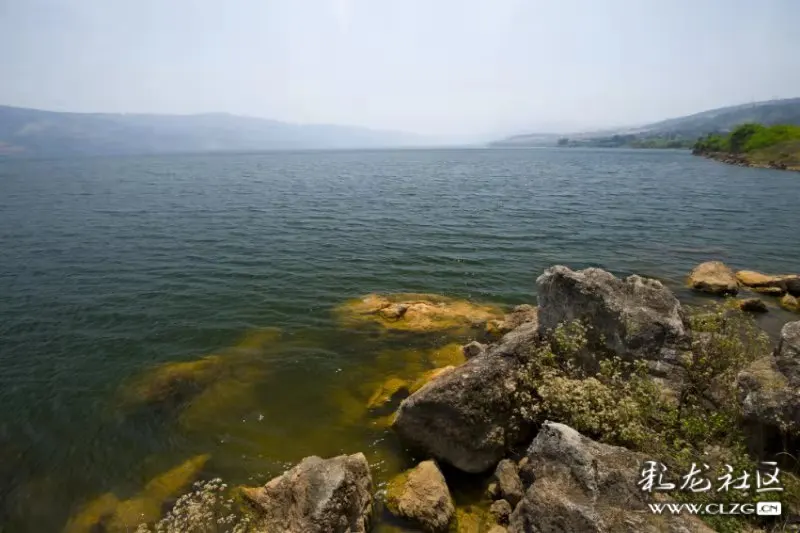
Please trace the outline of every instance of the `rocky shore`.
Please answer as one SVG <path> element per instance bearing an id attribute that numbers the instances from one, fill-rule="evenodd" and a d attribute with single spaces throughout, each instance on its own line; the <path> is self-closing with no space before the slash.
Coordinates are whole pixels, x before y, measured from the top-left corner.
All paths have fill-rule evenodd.
<path id="1" fill-rule="evenodd" d="M 695 150 L 692 155 L 698 155 L 727 164 L 744 167 L 757 168 L 765 168 L 781 170 L 800 171 L 800 167 L 787 165 L 777 161 L 760 162 L 754 161 L 746 155 L 721 152 L 699 152 Z"/>
<path id="2" fill-rule="evenodd" d="M 642 484 L 643 469 L 652 461 L 663 465 L 664 471 L 701 463 L 710 468 L 754 466 L 763 460 L 786 466 L 786 453 L 798 453 L 800 426 L 800 321 L 784 325 L 778 346 L 770 348 L 735 305 L 692 313 L 659 281 L 636 276 L 620 279 L 601 269 L 574 270 L 556 265 L 537 278 L 538 308 L 524 306 L 503 319 L 493 318 L 493 309 L 480 310 L 489 331 L 504 333 L 489 344 L 473 342 L 463 347 L 464 362 L 430 374 L 422 384 L 407 390 L 389 421 L 395 434 L 418 464 L 391 481 L 384 492 L 376 492 L 367 459 L 360 453 L 324 459 L 313 456 L 261 487 L 240 490 L 252 513 L 255 531 L 291 533 L 369 532 L 377 512 L 389 512 L 410 530 L 432 532 L 643 532 L 770 531 L 800 509 L 800 486 L 788 465 L 781 478 L 784 515 L 770 522 L 727 517 L 704 521 L 689 514 L 653 514 L 647 505 L 667 501 L 722 501 L 728 495 L 647 490 Z M 689 285 L 702 292 L 733 296 L 744 286 L 783 297 L 796 297 L 800 280 L 794 276 L 770 276 L 744 271 L 735 274 L 721 263 L 706 263 L 689 275 Z M 440 305 L 432 316 L 430 305 L 418 297 L 412 305 L 386 300 L 361 314 L 399 329 L 404 315 L 428 329 L 453 323 Z M 477 477 L 485 487 L 485 506 L 469 514 L 453 502 L 452 470 Z M 739 493 L 739 501 L 751 501 L 755 493 Z M 391 405 L 392 392 L 387 393 L 384 404 Z"/>

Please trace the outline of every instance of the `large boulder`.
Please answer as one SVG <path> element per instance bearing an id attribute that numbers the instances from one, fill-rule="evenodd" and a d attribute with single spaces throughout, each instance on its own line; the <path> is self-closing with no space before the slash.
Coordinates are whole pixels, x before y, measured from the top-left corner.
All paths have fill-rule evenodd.
<path id="1" fill-rule="evenodd" d="M 665 516 L 650 514 L 647 504 L 652 501 L 650 493 L 641 490 L 638 485 L 641 469 L 647 458 L 624 448 L 606 445 L 587 438 L 566 425 L 546 421 L 527 451 L 530 463 L 536 472 L 536 479 L 512 514 L 508 529 L 510 533 L 607 532 L 653 533 L 667 531 L 689 531 L 697 533 L 714 531 L 692 516 Z"/>
<path id="2" fill-rule="evenodd" d="M 271 533 L 361 533 L 368 531 L 372 512 L 372 480 L 367 460 L 362 453 L 325 459 L 315 456 L 308 457 L 282 475 L 273 479 L 262 487 L 242 488 L 242 494 L 255 510 L 259 518 L 256 530 Z"/>
<path id="3" fill-rule="evenodd" d="M 688 283 L 691 288 L 697 291 L 719 295 L 735 295 L 738 291 L 738 283 L 737 278 L 733 271 L 723 263 L 718 261 L 710 261 L 701 264 L 694 268 L 689 275 L 688 279 Z"/>
<path id="4" fill-rule="evenodd" d="M 739 374 L 737 382 L 744 420 L 750 427 L 748 433 L 751 438 L 750 445 L 757 452 L 780 449 L 787 433 L 795 438 L 800 438 L 800 321 L 785 324 L 782 329 L 779 343 L 773 355 L 757 360 Z"/>
<path id="5" fill-rule="evenodd" d="M 450 493 L 443 475 L 434 461 L 429 460 L 421 463 L 413 469 L 394 478 L 388 485 L 386 495 L 386 507 L 394 515 L 407 520 L 413 523 L 425 532 L 435 533 L 447 531 L 455 512 L 455 508 Z"/>
<path id="6" fill-rule="evenodd" d="M 507 451 L 525 435 L 525 428 L 519 425 L 513 415 L 513 394 L 516 389 L 521 360 L 514 356 L 521 348 L 534 342 L 539 337 L 535 323 L 527 323 L 506 335 L 486 352 L 470 359 L 465 363 L 430 382 L 404 400 L 400 405 L 392 427 L 407 446 L 427 457 L 433 457 L 468 473 L 479 473 L 491 469 L 505 456 Z"/>
<path id="7" fill-rule="evenodd" d="M 621 280 L 605 270 L 594 268 L 574 272 L 565 266 L 555 266 L 546 270 L 537 280 L 539 304 L 539 332 L 544 335 L 553 330 L 560 324 L 578 320 L 589 327 L 587 333 L 588 349 L 593 354 L 583 361 L 589 371 L 597 371 L 595 353 L 611 353 L 629 361 L 642 359 L 647 361 L 654 376 L 676 381 L 682 374 L 681 357 L 690 348 L 690 333 L 684 321 L 684 315 L 680 302 L 660 281 L 633 275 Z"/>

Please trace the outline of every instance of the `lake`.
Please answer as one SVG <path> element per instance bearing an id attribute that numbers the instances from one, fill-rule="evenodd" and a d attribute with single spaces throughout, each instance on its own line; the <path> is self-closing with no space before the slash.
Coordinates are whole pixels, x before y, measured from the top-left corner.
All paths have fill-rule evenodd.
<path id="1" fill-rule="evenodd" d="M 535 302 L 535 279 L 548 265 L 600 266 L 622 276 L 636 273 L 661 279 L 688 302 L 699 301 L 683 288 L 685 275 L 699 262 L 718 258 L 732 266 L 773 273 L 800 272 L 800 174 L 727 166 L 680 151 L 577 149 L 494 149 L 310 152 L 0 161 L 0 530 L 14 533 L 57 531 L 87 503 L 109 492 L 122 501 L 137 496 L 150 479 L 198 454 L 211 454 L 202 477 L 220 476 L 232 485 L 261 483 L 308 455 L 365 452 L 379 484 L 403 467 L 406 460 L 388 428 L 368 421 L 362 409 L 371 390 L 428 351 L 471 337 L 390 333 L 341 325 L 332 311 L 344 301 L 374 292 L 435 293 L 505 306 Z M 130 385 L 164 362 L 197 361 L 210 354 L 232 355 L 245 362 L 181 405 L 130 405 Z M 771 312 L 760 321 L 771 332 L 793 317 L 770 302 Z"/>

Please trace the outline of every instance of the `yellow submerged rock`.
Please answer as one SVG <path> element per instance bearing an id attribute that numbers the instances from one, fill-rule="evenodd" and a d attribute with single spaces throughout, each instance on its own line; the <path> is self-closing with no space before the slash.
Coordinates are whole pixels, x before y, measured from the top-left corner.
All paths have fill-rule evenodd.
<path id="1" fill-rule="evenodd" d="M 412 383 L 409 389 L 409 393 L 413 394 L 415 392 L 419 390 L 424 386 L 433 381 L 439 377 L 448 373 L 455 369 L 455 366 L 450 365 L 445 367 L 433 369 L 425 373 Z"/>
<path id="2" fill-rule="evenodd" d="M 126 533 L 135 531 L 139 524 L 153 522 L 161 518 L 163 507 L 185 492 L 197 478 L 211 456 L 205 454 L 193 457 L 180 465 L 150 480 L 145 486 L 142 492 L 133 498 L 121 502 L 112 492 L 105 494 L 85 505 L 82 510 L 68 521 L 62 533 L 94 533 L 98 531 L 109 533 Z"/>
<path id="3" fill-rule="evenodd" d="M 396 376 L 392 376 L 385 381 L 371 396 L 367 403 L 367 408 L 373 410 L 382 408 L 391 402 L 395 396 L 403 392 L 407 392 L 409 386 L 407 381 Z"/>
<path id="4" fill-rule="evenodd" d="M 198 477 L 210 457 L 207 453 L 193 457 L 180 465 L 162 474 L 148 482 L 141 493 L 135 497 L 120 503 L 108 523 L 106 530 L 113 533 L 135 531 L 139 524 L 153 522 L 161 518 L 163 506 L 184 493 Z"/>
<path id="5" fill-rule="evenodd" d="M 106 493 L 87 503 L 77 514 L 70 518 L 63 530 L 63 533 L 91 533 L 105 520 L 113 515 L 121 501 L 113 493 Z"/>
<path id="6" fill-rule="evenodd" d="M 430 332 L 468 328 L 482 324 L 491 319 L 502 318 L 503 312 L 498 306 L 476 304 L 465 300 L 460 300 L 433 294 L 400 293 L 388 295 L 370 294 L 363 297 L 345 302 L 334 311 L 345 326 L 351 327 L 369 324 L 377 324 L 388 330 L 403 331 Z"/>
<path id="7" fill-rule="evenodd" d="M 456 507 L 455 515 L 453 520 L 450 524 L 449 533 L 486 533 L 494 525 L 489 518 L 487 509 L 474 505 Z"/>
<path id="8" fill-rule="evenodd" d="M 178 404 L 200 393 L 216 382 L 229 376 L 242 367 L 251 363 L 254 355 L 262 353 L 266 347 L 279 341 L 281 336 L 281 331 L 275 328 L 263 328 L 249 332 L 234 346 L 216 354 L 211 354 L 195 360 L 165 363 L 151 369 L 121 387 L 122 404 L 127 407 L 135 407 L 141 405 L 164 404 Z"/>
<path id="9" fill-rule="evenodd" d="M 435 367 L 457 366 L 467 361 L 461 344 L 457 343 L 452 343 L 445 346 L 431 350 L 428 356 L 429 363 Z"/>

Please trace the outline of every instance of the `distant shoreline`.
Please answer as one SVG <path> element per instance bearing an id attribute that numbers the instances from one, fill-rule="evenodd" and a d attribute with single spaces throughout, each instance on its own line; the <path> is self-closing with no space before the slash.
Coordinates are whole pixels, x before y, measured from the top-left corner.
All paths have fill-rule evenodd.
<path id="1" fill-rule="evenodd" d="M 697 155 L 723 163 L 737 166 L 753 168 L 761 168 L 792 171 L 796 172 L 800 172 L 800 166 L 791 166 L 775 161 L 770 161 L 765 163 L 754 161 L 743 154 L 737 154 L 725 152 L 699 152 L 695 150 L 692 155 Z"/>

